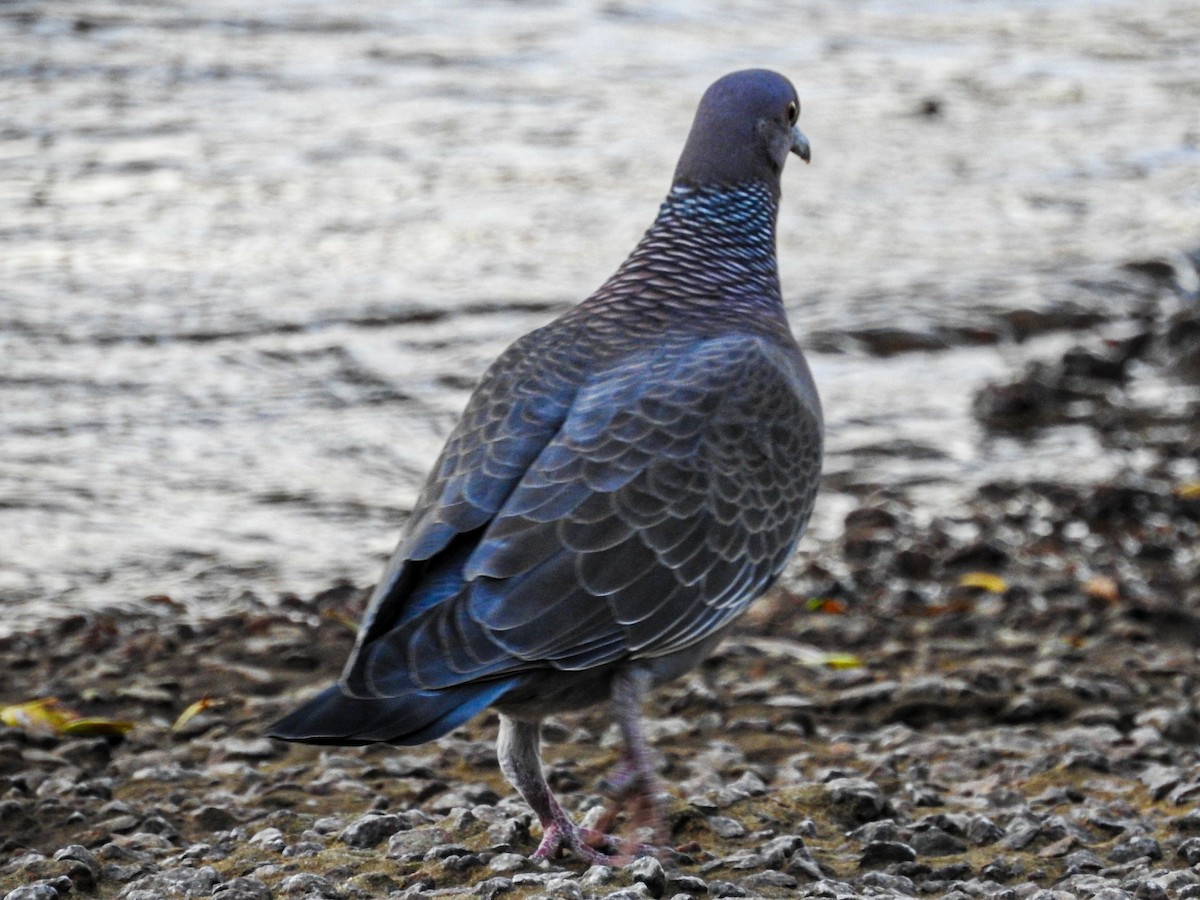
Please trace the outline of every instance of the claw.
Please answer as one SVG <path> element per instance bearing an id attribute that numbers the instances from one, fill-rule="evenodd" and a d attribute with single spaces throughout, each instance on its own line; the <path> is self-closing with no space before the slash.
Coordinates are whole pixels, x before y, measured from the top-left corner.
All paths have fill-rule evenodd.
<path id="1" fill-rule="evenodd" d="M 629 829 L 634 832 L 644 829 L 650 829 L 653 844 L 665 844 L 669 837 L 665 824 L 665 814 L 655 790 L 656 784 L 653 778 L 646 778 L 642 772 L 619 772 L 616 778 L 607 780 L 605 787 L 610 801 L 605 810 L 595 823 L 595 828 L 601 832 L 609 832 L 622 811 L 630 814 Z"/>
<path id="2" fill-rule="evenodd" d="M 581 828 L 570 823 L 550 822 L 544 829 L 543 838 L 531 858 L 538 860 L 547 860 L 556 858 L 567 850 L 591 864 L 611 864 L 620 857 L 619 841 L 598 830 Z"/>
<path id="3" fill-rule="evenodd" d="M 669 847 L 631 841 L 591 828 L 582 828 L 569 823 L 565 825 L 550 823 L 544 830 L 543 838 L 531 858 L 537 860 L 552 860 L 568 851 L 588 863 L 615 866 L 624 865 L 639 857 L 652 856 L 666 860 L 679 858 L 678 852 Z"/>

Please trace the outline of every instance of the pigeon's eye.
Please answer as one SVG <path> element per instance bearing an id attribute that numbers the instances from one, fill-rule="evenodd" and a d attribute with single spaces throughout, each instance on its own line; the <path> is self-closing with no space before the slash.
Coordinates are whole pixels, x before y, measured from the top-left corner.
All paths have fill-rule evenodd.
<path id="1" fill-rule="evenodd" d="M 787 115 L 789 123 L 794 125 L 798 119 L 799 111 L 799 105 L 794 101 L 790 101 L 787 107 Z"/>

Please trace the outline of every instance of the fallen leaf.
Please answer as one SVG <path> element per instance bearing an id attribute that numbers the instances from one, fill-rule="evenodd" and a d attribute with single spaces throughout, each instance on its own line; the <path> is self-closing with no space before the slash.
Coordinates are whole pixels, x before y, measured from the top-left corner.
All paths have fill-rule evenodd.
<path id="1" fill-rule="evenodd" d="M 1182 499 L 1189 500 L 1200 500 L 1200 480 L 1179 485 L 1174 490 L 1175 495 Z"/>
<path id="2" fill-rule="evenodd" d="M 56 697 L 47 697 L 0 708 L 0 721 L 9 726 L 42 733 L 59 733 L 67 722 L 80 718 L 79 714 L 64 705 Z"/>
<path id="3" fill-rule="evenodd" d="M 961 587 L 982 589 L 987 592 L 999 594 L 1003 593 L 1009 588 L 1005 579 L 998 575 L 991 573 L 979 571 L 965 573 L 960 578 L 957 585 Z"/>
<path id="4" fill-rule="evenodd" d="M 863 664 L 861 659 L 853 654 L 839 653 L 828 653 L 825 660 L 825 665 L 834 669 L 846 669 L 861 668 Z"/>
<path id="5" fill-rule="evenodd" d="M 180 715 L 172 726 L 172 731 L 177 732 L 183 728 L 190 720 L 200 713 L 215 705 L 215 701 L 207 696 L 204 696 L 187 707 Z"/>
<path id="6" fill-rule="evenodd" d="M 107 736 L 122 735 L 136 727 L 133 722 L 96 718 L 86 718 L 54 697 L 48 697 L 0 708 L 0 721 L 7 725 L 38 733 L 80 736 Z"/>
<path id="7" fill-rule="evenodd" d="M 60 727 L 60 733 L 78 736 L 119 736 L 127 733 L 135 727 L 135 723 L 130 721 L 105 719 L 101 718 L 78 718 L 67 722 Z"/>

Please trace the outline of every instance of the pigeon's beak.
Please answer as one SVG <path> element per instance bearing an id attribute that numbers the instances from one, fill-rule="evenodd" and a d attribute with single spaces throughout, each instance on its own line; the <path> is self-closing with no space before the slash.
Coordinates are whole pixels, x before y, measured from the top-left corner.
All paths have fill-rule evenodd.
<path id="1" fill-rule="evenodd" d="M 793 126 L 791 134 L 792 141 L 790 151 L 796 154 L 806 163 L 811 162 L 811 148 L 808 138 L 800 131 L 798 127 Z"/>

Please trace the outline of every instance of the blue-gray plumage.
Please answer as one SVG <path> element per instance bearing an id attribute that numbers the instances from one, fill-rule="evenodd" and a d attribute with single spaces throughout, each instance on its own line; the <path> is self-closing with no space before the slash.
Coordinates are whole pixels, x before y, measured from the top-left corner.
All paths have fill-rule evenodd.
<path id="1" fill-rule="evenodd" d="M 342 680 L 275 725 L 274 736 L 319 744 L 420 743 L 441 736 L 491 705 L 501 712 L 500 756 L 503 769 L 540 818 L 545 836 L 535 855 L 543 858 L 566 849 L 595 862 L 619 846 L 599 833 L 573 826 L 544 783 L 537 732 L 543 716 L 611 698 L 626 744 L 612 789 L 657 827 L 656 783 L 640 728 L 640 703 L 646 689 L 685 672 L 711 651 L 727 626 L 777 578 L 810 516 L 819 477 L 824 426 L 812 377 L 784 317 L 775 252 L 775 224 L 781 172 L 789 151 L 809 160 L 809 142 L 795 126 L 800 104 L 791 83 L 773 72 L 748 69 L 712 84 L 701 102 L 670 190 L 655 222 L 623 265 L 596 293 L 560 318 L 518 340 L 487 370 L 433 469 L 386 571 L 374 592 Z"/>

